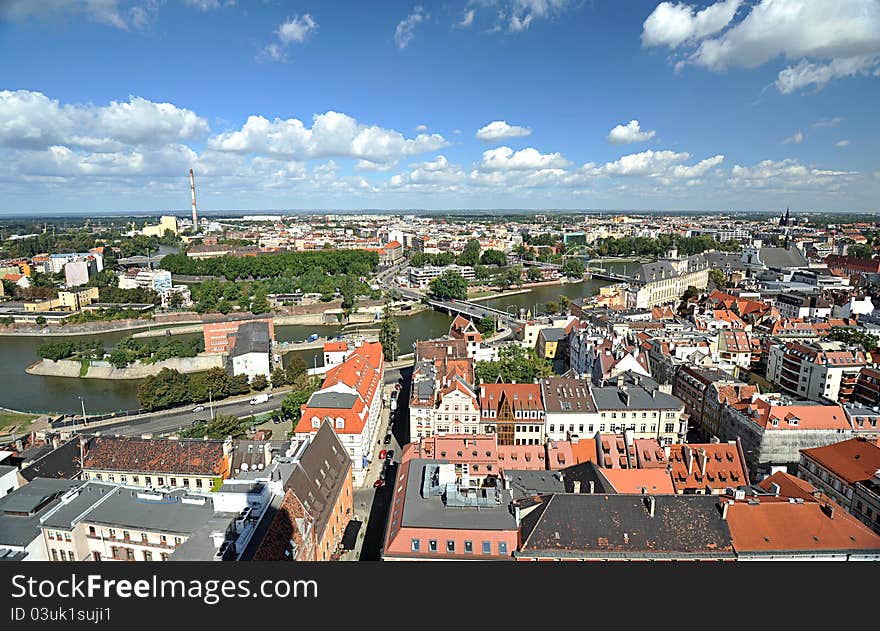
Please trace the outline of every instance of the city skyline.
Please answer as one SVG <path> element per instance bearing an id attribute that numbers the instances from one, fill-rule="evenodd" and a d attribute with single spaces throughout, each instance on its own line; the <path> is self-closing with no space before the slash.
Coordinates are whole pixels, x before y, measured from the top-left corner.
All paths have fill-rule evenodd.
<path id="1" fill-rule="evenodd" d="M 633 2 L 624 13 L 609 3 L 465 0 L 439 5 L 412 2 L 348 3 L 334 10 L 307 2 L 255 6 L 218 1 L 149 2 L 76 0 L 52 6 L 13 0 L 0 11 L 0 181 L 5 195 L 0 214 L 187 211 L 189 203 L 188 169 L 194 168 L 200 212 L 277 209 L 390 210 L 497 209 L 736 211 L 873 211 L 880 188 L 879 136 L 866 103 L 877 102 L 880 68 L 880 2 L 855 0 L 844 3 L 775 0 L 684 3 Z"/>

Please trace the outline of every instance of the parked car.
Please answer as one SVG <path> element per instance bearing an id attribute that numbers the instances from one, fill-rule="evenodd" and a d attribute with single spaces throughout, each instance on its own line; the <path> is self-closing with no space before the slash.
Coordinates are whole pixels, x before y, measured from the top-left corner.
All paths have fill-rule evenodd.
<path id="1" fill-rule="evenodd" d="M 385 449 L 382 449 L 379 453 L 379 459 L 383 459 L 384 460 L 386 458 L 387 452 Z"/>
<path id="2" fill-rule="evenodd" d="M 377 488 L 381 487 L 385 485 L 385 480 L 381 478 L 378 478 L 374 483 L 372 487 Z"/>
<path id="3" fill-rule="evenodd" d="M 202 405 L 198 405 L 192 409 L 192 412 L 195 413 L 203 412 L 205 409 L 206 408 Z"/>
<path id="4" fill-rule="evenodd" d="M 392 460 L 394 453 L 394 451 L 392 450 L 388 450 L 385 457 L 387 459 L 385 460 L 389 462 Z"/>
<path id="5" fill-rule="evenodd" d="M 385 445 L 390 444 L 392 440 L 392 436 L 391 434 L 387 434 L 384 439 L 383 442 Z"/>

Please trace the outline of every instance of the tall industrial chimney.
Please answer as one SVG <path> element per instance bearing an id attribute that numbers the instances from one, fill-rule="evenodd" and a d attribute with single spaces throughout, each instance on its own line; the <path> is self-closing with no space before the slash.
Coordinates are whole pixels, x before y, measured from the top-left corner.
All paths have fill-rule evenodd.
<path id="1" fill-rule="evenodd" d="M 194 183 L 194 177 L 193 170 L 190 168 L 189 172 L 191 184 L 192 202 L 192 219 L 193 223 L 194 231 L 198 231 L 198 222 L 196 200 L 195 188 Z"/>

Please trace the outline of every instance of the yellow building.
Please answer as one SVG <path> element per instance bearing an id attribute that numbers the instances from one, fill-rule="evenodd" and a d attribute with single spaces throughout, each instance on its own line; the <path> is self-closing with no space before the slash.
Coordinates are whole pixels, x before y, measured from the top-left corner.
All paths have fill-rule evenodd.
<path id="1" fill-rule="evenodd" d="M 169 230 L 174 234 L 178 234 L 178 229 L 177 218 L 173 216 L 161 216 L 158 224 L 154 225 L 145 225 L 141 232 L 145 236 L 155 236 L 160 237 L 164 236 L 165 232 Z"/>
<path id="2" fill-rule="evenodd" d="M 88 287 L 74 290 L 59 290 L 58 297 L 48 299 L 28 301 L 24 303 L 25 312 L 68 311 L 77 311 L 88 305 L 98 301 L 99 297 L 99 289 L 96 287 Z"/>

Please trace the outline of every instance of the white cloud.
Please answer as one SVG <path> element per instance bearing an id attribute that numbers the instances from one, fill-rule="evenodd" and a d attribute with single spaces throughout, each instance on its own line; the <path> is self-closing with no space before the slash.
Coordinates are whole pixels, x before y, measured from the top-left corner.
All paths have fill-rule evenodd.
<path id="1" fill-rule="evenodd" d="M 835 145 L 836 147 L 841 148 L 848 146 L 851 142 L 847 139 L 845 139 L 838 141 Z"/>
<path id="2" fill-rule="evenodd" d="M 721 154 L 705 159 L 692 166 L 682 165 L 676 165 L 671 168 L 668 173 L 669 177 L 677 179 L 686 179 L 699 178 L 704 176 L 712 169 L 720 165 L 724 159 L 724 155 L 719 155 Z"/>
<path id="3" fill-rule="evenodd" d="M 836 58 L 825 64 L 808 62 L 804 59 L 797 64 L 786 68 L 779 72 L 775 85 L 781 93 L 787 94 L 812 85 L 818 90 L 823 88 L 834 79 L 868 74 L 875 69 L 880 61 L 880 55 L 862 55 L 845 58 Z"/>
<path id="4" fill-rule="evenodd" d="M 276 29 L 275 34 L 277 41 L 268 43 L 261 51 L 258 59 L 282 62 L 287 60 L 287 50 L 293 44 L 302 44 L 319 26 L 310 14 L 305 14 L 286 20 Z"/>
<path id="5" fill-rule="evenodd" d="M 476 131 L 475 138 L 486 141 L 495 141 L 504 140 L 517 137 L 522 137 L 530 135 L 533 131 L 529 128 L 520 126 L 510 125 L 505 121 L 493 121 Z"/>
<path id="6" fill-rule="evenodd" d="M 508 27 L 509 32 L 518 32 L 528 29 L 534 19 L 542 19 L 551 17 L 569 8 L 571 4 L 570 0 L 514 0 L 510 3 Z M 501 14 L 505 14 L 502 9 Z"/>
<path id="7" fill-rule="evenodd" d="M 646 47 L 664 45 L 674 49 L 685 42 L 693 42 L 714 34 L 726 27 L 733 19 L 737 10 L 742 5 L 742 0 L 723 0 L 701 10 L 683 3 L 663 2 L 659 4 L 643 23 L 642 45 Z"/>
<path id="8" fill-rule="evenodd" d="M 571 163 L 558 153 L 543 154 L 531 147 L 516 151 L 506 146 L 484 151 L 480 166 L 482 170 L 490 171 L 527 170 L 553 168 L 563 168 Z"/>
<path id="9" fill-rule="evenodd" d="M 415 27 L 426 19 L 427 15 L 422 6 L 416 6 L 411 14 L 399 22 L 395 30 L 394 38 L 398 48 L 402 49 L 406 47 L 411 43 L 415 36 Z"/>
<path id="10" fill-rule="evenodd" d="M 782 144 L 799 144 L 803 141 L 805 136 L 800 130 L 793 134 L 793 135 L 782 140 Z"/>
<path id="11" fill-rule="evenodd" d="M 308 34 L 317 29 L 318 25 L 309 13 L 302 16 L 296 16 L 281 24 L 277 31 L 279 39 L 283 44 L 300 43 L 304 42 Z"/>
<path id="12" fill-rule="evenodd" d="M 834 190 L 858 177 L 858 172 L 820 169 L 803 165 L 791 158 L 779 161 L 765 160 L 751 166 L 734 165 L 731 171 L 729 182 L 734 185 L 750 188 L 765 189 L 771 188 L 784 189 L 800 188 Z"/>
<path id="13" fill-rule="evenodd" d="M 643 152 L 623 156 L 617 160 L 605 164 L 594 171 L 598 175 L 637 176 L 655 176 L 664 173 L 669 167 L 682 162 L 690 158 L 690 154 L 686 152 L 675 152 L 667 150 L 661 151 L 647 150 Z"/>
<path id="14" fill-rule="evenodd" d="M 415 127 L 415 131 L 419 132 L 423 132 L 427 131 L 428 127 L 424 124 L 420 124 Z"/>
<path id="15" fill-rule="evenodd" d="M 209 11 L 218 9 L 224 7 L 232 6 L 236 4 L 236 0 L 227 0 L 223 2 L 220 0 L 184 0 L 184 3 L 189 6 L 196 8 L 202 11 Z"/>
<path id="16" fill-rule="evenodd" d="M 628 144 L 647 141 L 655 136 L 656 132 L 652 130 L 641 131 L 639 122 L 635 119 L 630 121 L 627 125 L 617 125 L 610 131 L 606 139 L 609 142 L 615 144 Z"/>
<path id="17" fill-rule="evenodd" d="M 181 108 L 169 103 L 156 103 L 140 97 L 130 97 L 128 102 L 112 102 L 106 106 L 82 105 L 63 105 L 41 93 L 24 90 L 14 91 L 0 91 L 0 144 L 14 147 L 42 149 L 55 145 L 114 151 L 121 149 L 125 145 L 154 145 L 202 137 L 210 131 L 207 121 L 190 110 Z"/>
<path id="18" fill-rule="evenodd" d="M 466 10 L 464 16 L 462 20 L 456 23 L 457 27 L 464 28 L 470 27 L 473 23 L 475 15 L 475 9 L 470 9 Z"/>
<path id="19" fill-rule="evenodd" d="M 362 124 L 346 114 L 329 111 L 314 116 L 312 128 L 308 128 L 298 119 L 277 119 L 270 121 L 261 116 L 250 116 L 240 130 L 221 134 L 209 140 L 209 146 L 218 150 L 245 153 L 258 153 L 286 155 L 301 159 L 321 157 L 348 157 L 359 158 L 373 162 L 389 162 L 408 156 L 433 151 L 449 144 L 440 134 L 419 134 L 414 138 L 407 139 L 398 131 Z"/>
<path id="20" fill-rule="evenodd" d="M 688 5 L 661 3 L 646 21 L 642 37 L 644 45 L 667 45 L 673 49 L 688 44 L 692 49 L 675 63 L 677 72 L 688 63 L 719 71 L 732 67 L 755 68 L 780 57 L 797 62 L 778 73 L 776 88 L 784 95 L 813 84 L 820 89 L 832 79 L 880 71 L 880 5 L 877 0 L 759 0 L 750 6 L 744 18 L 734 24 L 735 12 L 729 13 L 733 2 L 719 2 L 696 14 Z M 704 20 L 705 29 L 697 29 L 696 24 L 697 17 L 709 10 L 717 11 L 712 20 Z M 724 31 L 714 36 L 705 35 L 710 26 L 719 26 Z"/>
<path id="21" fill-rule="evenodd" d="M 840 117 L 834 117 L 832 118 L 821 119 L 812 123 L 811 127 L 816 128 L 831 127 L 835 127 L 839 125 L 844 119 Z"/>

